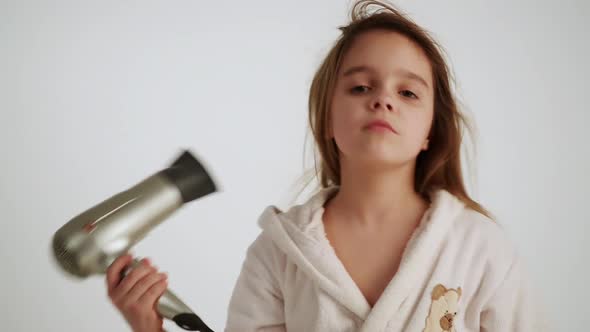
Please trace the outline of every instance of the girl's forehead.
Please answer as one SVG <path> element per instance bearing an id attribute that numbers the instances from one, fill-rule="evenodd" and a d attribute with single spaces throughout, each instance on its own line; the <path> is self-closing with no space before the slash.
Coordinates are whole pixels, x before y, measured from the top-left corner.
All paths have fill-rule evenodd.
<path id="1" fill-rule="evenodd" d="M 353 67 L 365 67 L 372 68 L 374 73 L 400 71 L 406 71 L 414 73 L 424 79 L 430 87 L 431 68 L 429 60 L 424 51 L 416 43 L 405 36 L 396 32 L 390 31 L 370 31 L 357 36 L 353 41 L 351 46 L 344 55 L 340 69 L 339 76 L 343 76 Z M 364 72 L 370 74 L 369 70 Z"/>

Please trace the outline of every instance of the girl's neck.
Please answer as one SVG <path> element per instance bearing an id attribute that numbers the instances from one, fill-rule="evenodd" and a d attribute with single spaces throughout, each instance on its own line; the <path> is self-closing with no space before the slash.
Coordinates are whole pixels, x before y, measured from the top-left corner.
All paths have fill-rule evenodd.
<path id="1" fill-rule="evenodd" d="M 329 203 L 330 207 L 339 215 L 362 226 L 373 227 L 378 227 L 393 221 L 413 220 L 427 209 L 429 203 L 414 191 L 414 165 L 410 163 L 396 168 L 384 169 L 368 169 L 360 165 L 341 164 L 341 184 L 338 192 Z"/>

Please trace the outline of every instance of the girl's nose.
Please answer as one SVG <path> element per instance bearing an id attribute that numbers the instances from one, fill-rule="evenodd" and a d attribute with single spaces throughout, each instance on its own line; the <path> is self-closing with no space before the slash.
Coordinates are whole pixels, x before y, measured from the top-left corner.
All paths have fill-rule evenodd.
<path id="1" fill-rule="evenodd" d="M 392 100 L 389 96 L 380 95 L 376 96 L 374 100 L 371 101 L 371 109 L 375 111 L 381 109 L 389 111 L 393 111 L 394 109 Z"/>

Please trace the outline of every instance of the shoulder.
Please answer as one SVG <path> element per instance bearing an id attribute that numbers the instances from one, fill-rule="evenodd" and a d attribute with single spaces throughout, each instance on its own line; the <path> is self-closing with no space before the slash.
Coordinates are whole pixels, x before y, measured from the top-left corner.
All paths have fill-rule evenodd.
<path id="1" fill-rule="evenodd" d="M 265 268 L 270 269 L 284 260 L 284 253 L 280 250 L 269 232 L 265 230 L 261 230 L 254 240 L 250 244 L 247 249 L 246 255 L 246 259 L 252 263 L 264 265 Z"/>
<path id="2" fill-rule="evenodd" d="M 462 253 L 467 255 L 473 260 L 472 264 L 480 266 L 486 275 L 492 279 L 501 280 L 516 263 L 521 259 L 517 248 L 513 240 L 510 236 L 506 228 L 499 222 L 469 208 L 465 208 L 457 217 L 454 221 L 448 236 L 450 241 L 458 241 L 460 245 Z"/>
<path id="3" fill-rule="evenodd" d="M 516 249 L 512 240 L 506 228 L 498 221 L 490 218 L 472 209 L 466 208 L 457 215 L 457 217 L 453 223 L 451 233 L 459 236 L 464 243 L 468 244 L 472 243 L 477 245 L 480 249 L 508 255 L 516 254 Z"/>
<path id="4" fill-rule="evenodd" d="M 438 223 L 445 246 L 460 255 L 477 259 L 488 259 L 500 263 L 504 261 L 511 261 L 517 253 L 514 245 L 507 231 L 501 223 L 486 216 L 468 207 L 458 197 L 447 191 L 438 189 L 432 197 L 432 205 L 430 209 L 430 215 L 428 219 L 434 219 L 433 223 Z"/>
<path id="5" fill-rule="evenodd" d="M 453 224 L 454 229 L 466 235 L 475 236 L 485 241 L 489 244 L 504 242 L 510 242 L 509 236 L 505 229 L 500 221 L 492 219 L 472 209 L 465 207 L 457 216 Z"/>

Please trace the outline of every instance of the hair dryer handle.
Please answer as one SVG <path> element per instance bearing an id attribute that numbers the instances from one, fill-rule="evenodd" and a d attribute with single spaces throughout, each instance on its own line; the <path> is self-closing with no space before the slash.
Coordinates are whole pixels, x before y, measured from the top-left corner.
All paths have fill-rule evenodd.
<path id="1" fill-rule="evenodd" d="M 192 331 L 213 332 L 191 309 L 168 288 L 158 300 L 157 305 L 157 312 L 164 318 L 174 321 L 177 325 L 185 330 Z M 121 280 L 135 267 L 141 262 L 140 258 L 134 258 L 133 262 L 121 271 Z"/>

